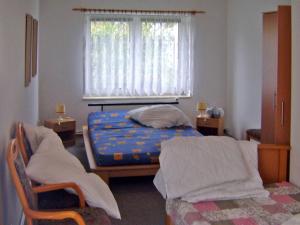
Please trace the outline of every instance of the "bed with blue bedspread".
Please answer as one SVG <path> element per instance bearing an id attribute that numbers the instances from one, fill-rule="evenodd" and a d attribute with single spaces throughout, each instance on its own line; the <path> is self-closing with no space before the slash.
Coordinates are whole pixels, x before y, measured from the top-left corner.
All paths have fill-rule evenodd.
<path id="1" fill-rule="evenodd" d="M 143 164 L 149 164 L 158 163 L 158 157 L 160 153 L 160 146 L 161 142 L 176 136 L 200 136 L 199 132 L 190 127 L 177 127 L 166 129 L 158 129 L 144 126 L 128 118 L 127 111 L 114 111 L 112 112 L 94 112 L 89 114 L 88 119 L 89 134 L 95 160 L 97 165 L 102 166 L 122 165 Z"/>
<path id="2" fill-rule="evenodd" d="M 159 168 L 158 157 L 160 153 L 160 146 L 162 141 L 178 136 L 198 136 L 202 135 L 198 131 L 191 127 L 178 127 L 162 129 L 158 129 L 144 126 L 130 119 L 126 111 L 112 111 L 108 112 L 93 112 L 88 115 L 88 127 L 87 131 L 92 155 L 95 165 L 94 172 L 105 171 L 114 171 L 120 168 L 133 168 L 142 169 L 151 167 L 142 167 L 140 166 L 156 165 L 155 170 Z M 97 173 L 102 177 L 103 177 L 103 173 Z M 155 174 L 153 171 L 147 175 Z M 87 154 L 90 159 L 91 155 Z"/>

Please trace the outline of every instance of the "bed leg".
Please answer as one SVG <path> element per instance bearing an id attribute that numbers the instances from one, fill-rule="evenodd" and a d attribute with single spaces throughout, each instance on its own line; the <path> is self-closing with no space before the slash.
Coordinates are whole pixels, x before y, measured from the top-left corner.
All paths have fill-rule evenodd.
<path id="1" fill-rule="evenodd" d="M 167 214 L 166 213 L 165 220 L 165 225 L 174 225 L 172 221 L 170 216 Z"/>

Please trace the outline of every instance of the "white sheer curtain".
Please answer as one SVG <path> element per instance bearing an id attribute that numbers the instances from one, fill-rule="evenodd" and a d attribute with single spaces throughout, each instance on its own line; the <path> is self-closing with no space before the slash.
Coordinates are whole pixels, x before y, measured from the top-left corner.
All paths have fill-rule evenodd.
<path id="1" fill-rule="evenodd" d="M 192 92 L 193 64 L 193 32 L 191 19 L 191 15 L 137 15 L 133 14 L 129 15 L 123 14 L 119 15 L 95 14 L 86 16 L 86 38 L 85 71 L 85 97 L 143 97 L 166 96 L 190 96 Z"/>

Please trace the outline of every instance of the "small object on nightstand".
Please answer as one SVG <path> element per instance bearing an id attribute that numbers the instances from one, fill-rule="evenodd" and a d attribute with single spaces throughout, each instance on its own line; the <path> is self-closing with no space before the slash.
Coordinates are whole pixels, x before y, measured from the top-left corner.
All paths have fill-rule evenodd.
<path id="1" fill-rule="evenodd" d="M 199 102 L 197 105 L 197 109 L 199 112 L 199 113 L 198 117 L 202 117 L 203 118 L 208 117 L 207 113 L 206 115 L 207 103 L 203 102 Z"/>
<path id="2" fill-rule="evenodd" d="M 66 111 L 65 104 L 60 103 L 56 105 L 56 114 L 58 114 L 58 119 L 57 119 L 59 126 L 60 124 L 63 120 L 63 115 L 64 115 Z"/>
<path id="3" fill-rule="evenodd" d="M 201 134 L 206 135 L 212 135 L 223 136 L 224 134 L 224 119 L 223 117 L 217 118 L 207 118 L 199 117 L 198 115 L 196 123 L 197 129 Z"/>
<path id="4" fill-rule="evenodd" d="M 224 116 L 224 110 L 221 108 L 219 108 L 215 106 L 213 107 L 211 107 L 207 108 L 206 113 L 208 116 L 209 114 L 209 117 L 215 118 L 219 118 Z"/>
<path id="5" fill-rule="evenodd" d="M 69 117 L 64 117 L 66 118 L 61 118 L 63 119 L 59 121 L 56 119 L 48 119 L 44 121 L 44 126 L 49 128 L 56 132 L 61 139 L 65 147 L 67 147 L 71 146 L 75 144 L 75 138 L 76 122 L 73 118 Z"/>

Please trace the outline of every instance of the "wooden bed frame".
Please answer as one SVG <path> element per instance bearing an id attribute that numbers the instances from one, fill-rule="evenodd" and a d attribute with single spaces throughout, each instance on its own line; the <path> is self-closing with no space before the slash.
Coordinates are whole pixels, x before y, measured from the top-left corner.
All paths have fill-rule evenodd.
<path id="1" fill-rule="evenodd" d="M 92 150 L 88 133 L 88 128 L 85 124 L 85 126 L 83 126 L 83 136 L 88 160 L 91 171 L 95 173 L 101 177 L 108 185 L 109 183 L 109 178 L 116 177 L 121 177 L 142 176 L 148 176 L 155 175 L 159 168 L 159 164 L 132 165 L 112 166 L 97 166 L 94 157 Z"/>
<path id="2" fill-rule="evenodd" d="M 274 183 L 279 182 L 288 181 L 288 162 L 289 156 L 290 146 L 285 145 L 265 144 L 259 144 L 258 147 L 258 169 L 264 184 Z M 171 217 L 166 213 L 165 220 L 165 225 L 176 225 L 172 221 Z"/>

